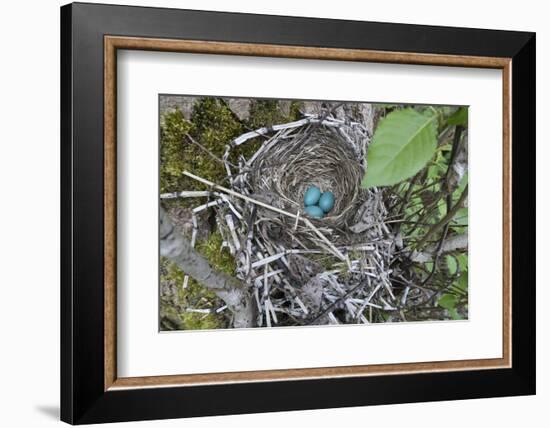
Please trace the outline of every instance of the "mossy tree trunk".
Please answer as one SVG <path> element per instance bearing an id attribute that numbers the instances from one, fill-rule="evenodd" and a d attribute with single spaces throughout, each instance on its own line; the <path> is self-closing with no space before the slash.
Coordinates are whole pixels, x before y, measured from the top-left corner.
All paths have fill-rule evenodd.
<path id="1" fill-rule="evenodd" d="M 202 285 L 212 291 L 227 304 L 228 309 L 233 313 L 233 325 L 236 328 L 256 327 L 256 307 L 253 297 L 245 284 L 234 277 L 214 269 L 205 258 L 195 251 L 189 242 L 184 238 L 182 234 L 173 224 L 165 210 L 161 206 L 160 213 L 160 252 L 162 256 L 166 257 L 176 264 L 181 270 L 193 278 Z"/>

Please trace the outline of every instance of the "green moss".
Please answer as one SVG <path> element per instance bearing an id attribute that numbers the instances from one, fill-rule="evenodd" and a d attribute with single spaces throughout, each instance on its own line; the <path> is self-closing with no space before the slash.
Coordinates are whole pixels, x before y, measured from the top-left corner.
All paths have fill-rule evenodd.
<path id="1" fill-rule="evenodd" d="M 160 187 L 161 193 L 185 190 L 198 190 L 206 188 L 199 183 L 183 175 L 183 171 L 188 171 L 214 182 L 221 182 L 225 177 L 225 170 L 222 163 L 212 157 L 188 138 L 187 134 L 220 159 L 223 155 L 226 144 L 243 132 L 243 128 L 223 102 L 215 98 L 202 98 L 195 104 L 190 121 L 186 120 L 180 109 L 164 114 L 161 120 L 161 146 Z"/>
<path id="2" fill-rule="evenodd" d="M 247 124 L 250 128 L 254 129 L 266 126 L 271 126 L 299 119 L 301 115 L 300 110 L 302 104 L 298 101 L 293 101 L 291 102 L 288 115 L 280 109 L 280 101 L 271 99 L 256 99 L 251 102 Z"/>
<path id="3" fill-rule="evenodd" d="M 288 116 L 289 121 L 294 121 L 299 120 L 302 116 L 301 110 L 303 106 L 303 103 L 299 101 L 292 101 L 290 107 L 290 111 L 289 118 Z"/>
<path id="4" fill-rule="evenodd" d="M 202 241 L 198 243 L 197 248 L 198 252 L 204 256 L 209 262 L 219 270 L 230 275 L 235 274 L 235 260 L 227 248 L 222 249 L 223 238 L 217 230 L 216 232 L 211 233 L 207 240 Z"/>
<path id="5" fill-rule="evenodd" d="M 198 100 L 194 106 L 190 120 L 185 119 L 180 109 L 163 114 L 161 119 L 160 170 L 160 193 L 188 190 L 202 190 L 205 186 L 183 175 L 183 171 L 188 171 L 214 182 L 222 184 L 226 177 L 226 172 L 221 162 L 213 158 L 201 148 L 191 142 L 187 134 L 217 157 L 222 158 L 227 144 L 247 130 L 295 120 L 300 117 L 300 102 L 291 102 L 289 116 L 282 112 L 277 100 L 255 100 L 251 102 L 249 118 L 244 124 L 240 122 L 222 99 L 206 97 Z M 238 162 L 240 155 L 250 159 L 264 140 L 258 138 L 231 150 L 230 161 L 234 163 Z M 180 201 L 175 203 L 189 206 L 194 205 L 194 201 Z"/>
<path id="6" fill-rule="evenodd" d="M 181 315 L 181 318 L 186 330 L 214 329 L 217 329 L 222 327 L 217 319 L 216 315 L 210 314 L 207 315 L 198 313 L 186 312 Z"/>
<path id="7" fill-rule="evenodd" d="M 309 254 L 308 253 L 307 258 L 317 263 L 326 271 L 334 269 L 335 262 L 336 263 L 340 261 L 332 255 L 322 254 Z"/>
<path id="8" fill-rule="evenodd" d="M 244 131 L 241 123 L 235 117 L 225 102 L 217 98 L 202 98 L 194 105 L 191 121 L 195 126 L 192 134 L 198 141 L 215 154 L 221 157 L 225 149 L 225 145 Z"/>
<path id="9" fill-rule="evenodd" d="M 174 329 L 202 329 L 223 328 L 226 323 L 225 313 L 217 314 L 207 314 L 186 312 L 184 308 L 217 309 L 225 304 L 213 292 L 206 288 L 190 277 L 186 289 L 183 288 L 184 274 L 176 265 L 166 258 L 161 258 L 161 281 L 171 282 L 177 284 L 178 296 L 178 308 L 171 302 L 163 301 L 161 307 L 161 319 L 166 319 L 163 324 Z M 213 267 L 232 276 L 235 272 L 235 260 L 227 249 L 220 249 L 223 241 L 220 232 L 213 232 L 207 240 L 199 241 L 196 246 L 197 251 L 207 259 Z"/>
<path id="10" fill-rule="evenodd" d="M 292 102 L 288 116 L 282 112 L 276 100 L 252 100 L 249 119 L 243 122 L 237 118 L 222 99 L 205 97 L 196 101 L 189 121 L 185 117 L 180 109 L 162 114 L 160 126 L 160 192 L 165 193 L 186 190 L 202 190 L 206 187 L 183 175 L 183 171 L 188 171 L 214 182 L 223 185 L 226 177 L 226 172 L 222 163 L 208 155 L 205 151 L 190 141 L 189 136 L 219 158 L 223 156 L 227 144 L 235 138 L 248 130 L 296 120 L 300 117 L 300 102 Z M 215 294 L 190 278 L 187 287 L 183 289 L 184 273 L 168 260 L 161 258 L 161 281 L 176 284 L 178 296 L 174 299 L 164 298 L 161 302 L 161 328 L 169 330 L 186 329 L 205 329 L 222 328 L 227 326 L 227 311 L 217 314 L 206 314 L 186 312 L 184 308 L 216 309 L 224 304 Z M 196 248 L 199 253 L 206 257 L 213 267 L 230 275 L 235 274 L 235 260 L 226 249 L 221 250 L 222 236 L 218 231 L 213 231 L 206 240 L 197 242 Z M 232 150 L 229 160 L 235 164 L 241 155 L 249 159 L 266 139 L 257 138 Z M 203 202 L 196 199 L 175 199 L 162 202 L 168 206 L 175 205 L 189 207 L 196 206 Z"/>
<path id="11" fill-rule="evenodd" d="M 176 308 L 161 301 L 160 316 L 160 330 L 163 331 L 177 330 L 181 330 L 185 329 L 185 325 L 183 324 L 181 319 Z"/>
<path id="12" fill-rule="evenodd" d="M 182 172 L 190 167 L 189 154 L 190 156 L 190 147 L 184 142 L 185 134 L 191 131 L 193 127 L 192 123 L 186 121 L 181 111 L 177 109 L 173 112 L 167 113 L 162 117 L 160 126 L 161 130 L 160 136 L 161 140 L 160 149 L 160 193 L 171 192 L 181 190 L 184 183 L 184 178 L 182 178 Z"/>
<path id="13" fill-rule="evenodd" d="M 277 100 L 263 99 L 255 99 L 257 100 L 252 100 L 249 111 L 250 114 L 248 122 L 249 126 L 254 129 L 266 126 L 270 126 L 281 123 L 285 120 L 285 117 L 281 111 Z"/>
<path id="14" fill-rule="evenodd" d="M 221 249 L 223 239 L 219 231 L 214 231 L 206 240 L 198 241 L 195 247 L 198 253 L 205 257 L 208 261 L 216 270 L 221 271 L 229 275 L 235 274 L 235 261 L 233 257 L 226 248 Z M 212 303 L 218 299 L 215 294 L 202 286 L 192 278 L 189 278 L 188 287 L 181 290 L 180 297 L 191 303 L 189 299 L 189 291 L 193 295 L 200 295 L 199 297 L 207 300 Z M 204 288 L 204 292 L 199 292 Z M 184 274 L 182 272 L 182 279 Z"/>

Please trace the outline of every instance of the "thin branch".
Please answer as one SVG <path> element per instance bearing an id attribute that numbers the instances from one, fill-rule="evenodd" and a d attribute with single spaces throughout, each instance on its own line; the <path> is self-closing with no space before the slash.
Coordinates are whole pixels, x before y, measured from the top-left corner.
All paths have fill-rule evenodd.
<path id="1" fill-rule="evenodd" d="M 459 250 L 465 250 L 468 246 L 468 238 L 467 234 L 462 234 L 453 236 L 444 240 L 441 247 L 441 252 L 446 253 Z M 413 253 L 411 260 L 415 262 L 425 262 L 433 260 L 433 254 L 437 252 L 437 246 L 433 245 L 427 247 L 425 251 Z"/>
<path id="2" fill-rule="evenodd" d="M 276 207 L 274 207 L 268 204 L 239 193 L 233 190 L 223 187 L 205 179 L 183 170 L 183 174 L 215 189 L 229 194 L 255 204 L 295 219 L 298 218 L 316 233 L 335 254 L 338 257 L 349 264 L 349 259 L 324 236 L 307 218 L 297 215 Z"/>
<path id="3" fill-rule="evenodd" d="M 185 135 L 189 141 L 193 144 L 197 146 L 212 158 L 217 161 L 225 165 L 226 162 L 231 166 L 234 168 L 238 168 L 237 166 L 228 161 L 225 161 L 217 156 L 210 150 L 200 143 L 194 139 L 193 139 L 189 133 L 185 133 Z"/>
<path id="4" fill-rule="evenodd" d="M 365 285 L 365 282 L 362 282 L 352 288 L 332 303 L 320 313 L 310 320 L 307 320 L 307 324 L 310 325 L 314 323 L 326 315 L 334 309 L 343 301 L 347 298 L 354 292 Z"/>
<path id="5" fill-rule="evenodd" d="M 182 233 L 174 226 L 162 205 L 160 211 L 160 252 L 162 256 L 166 257 L 176 264 L 180 269 L 205 287 L 211 290 L 225 302 L 234 316 L 233 324 L 235 328 L 244 327 L 253 327 L 256 322 L 256 309 L 251 295 L 246 284 L 231 276 L 214 269 L 205 258 L 195 251 L 187 240 L 183 238 Z"/>
<path id="6" fill-rule="evenodd" d="M 467 184 L 459 199 L 457 202 L 447 214 L 427 232 L 425 236 L 416 244 L 416 248 L 421 248 L 432 236 L 454 218 L 459 209 L 462 208 L 468 194 L 468 186 Z"/>

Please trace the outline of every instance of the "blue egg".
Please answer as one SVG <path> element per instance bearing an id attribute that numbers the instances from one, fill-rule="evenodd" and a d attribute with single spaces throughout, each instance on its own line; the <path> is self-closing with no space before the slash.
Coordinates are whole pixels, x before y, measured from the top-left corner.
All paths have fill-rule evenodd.
<path id="1" fill-rule="evenodd" d="M 335 203 L 335 199 L 333 193 L 329 191 L 328 191 L 321 194 L 318 204 L 321 209 L 326 213 L 330 212 L 333 208 Z"/>
<path id="2" fill-rule="evenodd" d="M 304 205 L 307 206 L 316 205 L 318 202 L 320 198 L 321 194 L 321 192 L 319 188 L 315 186 L 310 186 L 307 190 L 304 195 Z"/>
<path id="3" fill-rule="evenodd" d="M 305 211 L 309 216 L 316 218 L 322 218 L 324 215 L 323 211 L 319 206 L 315 205 L 309 205 L 311 206 L 306 206 Z"/>

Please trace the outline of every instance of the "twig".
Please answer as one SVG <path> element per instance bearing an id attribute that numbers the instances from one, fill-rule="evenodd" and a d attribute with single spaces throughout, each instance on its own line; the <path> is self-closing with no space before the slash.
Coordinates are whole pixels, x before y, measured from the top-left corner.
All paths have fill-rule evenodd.
<path id="1" fill-rule="evenodd" d="M 187 171 L 183 171 L 183 174 L 189 177 L 220 191 L 227 193 L 255 204 L 284 215 L 295 219 L 298 217 L 310 228 L 328 245 L 341 260 L 350 264 L 348 257 L 341 252 L 305 217 L 300 217 L 295 214 L 290 213 L 282 209 L 270 205 L 234 191 L 218 185 L 210 181 L 195 175 Z"/>
<path id="2" fill-rule="evenodd" d="M 352 288 L 348 291 L 342 296 L 340 297 L 331 304 L 324 310 L 319 314 L 312 319 L 307 321 L 307 324 L 312 324 L 320 319 L 326 315 L 334 309 L 340 303 L 354 292 L 365 285 L 365 282 L 360 282 L 359 284 Z"/>
<path id="3" fill-rule="evenodd" d="M 427 232 L 425 236 L 416 244 L 416 248 L 421 248 L 431 237 L 434 233 L 438 231 L 450 221 L 452 220 L 454 216 L 462 206 L 468 194 L 468 186 L 467 184 L 459 199 L 457 202 L 447 214 Z"/>
<path id="4" fill-rule="evenodd" d="M 164 193 L 160 195 L 160 199 L 168 199 L 185 198 L 189 198 L 208 197 L 212 195 L 212 192 L 208 191 L 183 191 L 179 192 L 176 192 Z"/>
<path id="5" fill-rule="evenodd" d="M 211 151 L 200 143 L 194 139 L 193 139 L 189 133 L 185 133 L 185 135 L 191 143 L 195 144 L 197 146 L 210 156 L 212 158 L 225 165 L 226 162 L 231 166 L 235 168 L 239 168 L 237 166 L 233 164 L 226 160 L 226 161 L 222 160 L 222 159 L 217 156 Z"/>
<path id="6" fill-rule="evenodd" d="M 455 129 L 455 132 L 453 140 L 453 144 L 451 153 L 451 157 L 446 173 L 445 179 L 447 186 L 447 192 L 450 193 L 451 191 L 449 180 L 454 163 L 458 155 L 459 148 L 461 140 L 461 137 L 463 129 L 459 124 Z"/>
<path id="7" fill-rule="evenodd" d="M 466 233 L 461 235 L 456 235 L 445 239 L 441 248 L 442 253 L 450 252 L 467 248 L 468 244 L 468 237 Z M 437 253 L 437 246 L 428 246 L 425 251 L 421 252 L 415 253 L 410 257 L 412 261 L 421 263 L 433 260 L 433 253 Z"/>

